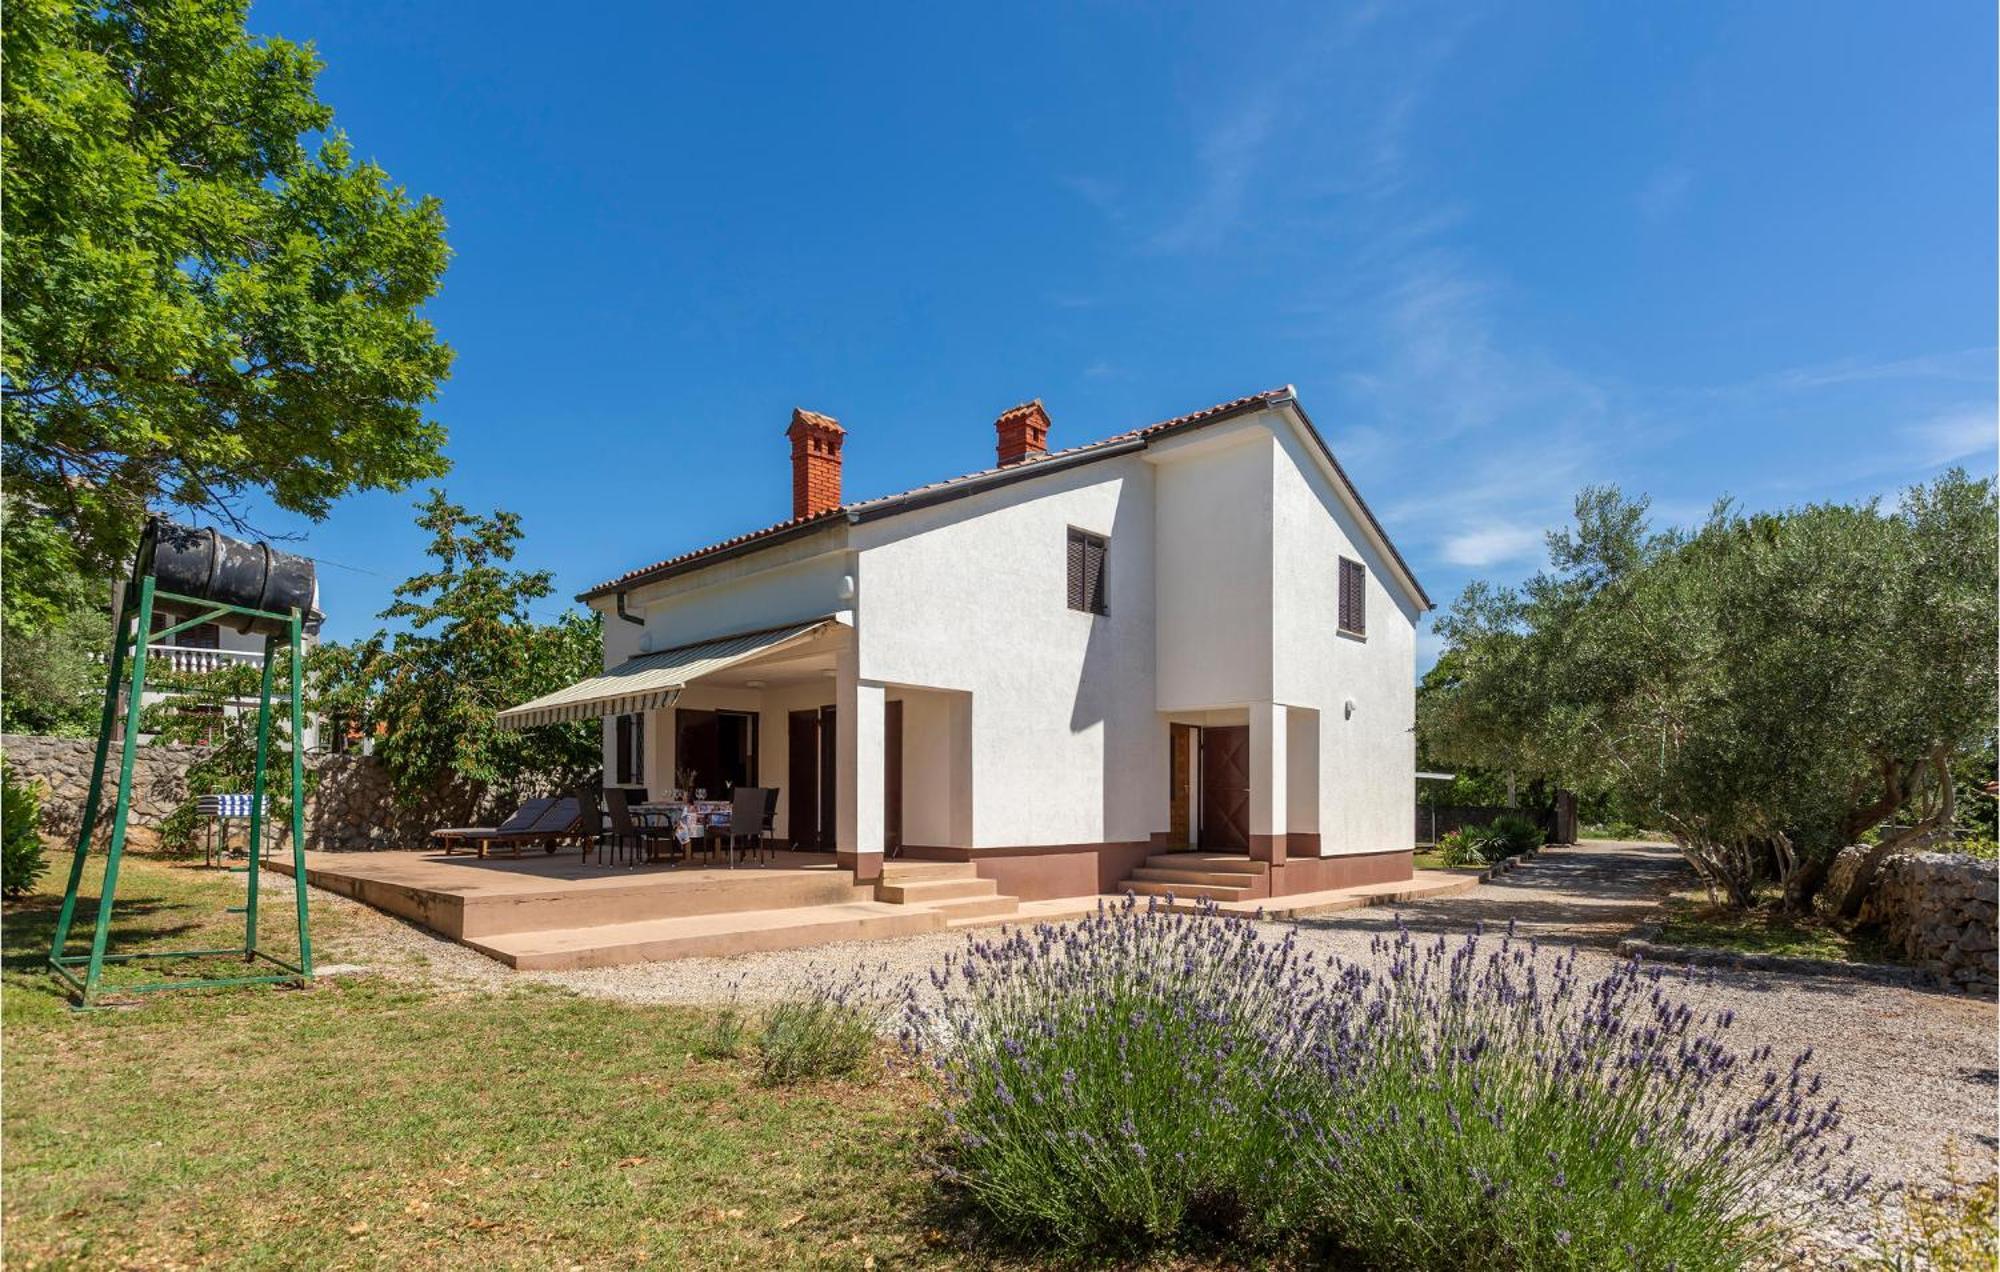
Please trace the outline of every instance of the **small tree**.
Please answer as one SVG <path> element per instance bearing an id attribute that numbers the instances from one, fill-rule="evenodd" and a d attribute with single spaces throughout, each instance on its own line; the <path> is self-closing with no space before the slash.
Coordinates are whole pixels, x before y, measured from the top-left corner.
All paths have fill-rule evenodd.
<path id="1" fill-rule="evenodd" d="M 375 753 L 387 766 L 398 796 L 409 801 L 450 776 L 471 784 L 475 790 L 511 798 L 526 790 L 575 783 L 601 765 L 601 732 L 595 722 L 575 722 L 515 732 L 497 726 L 498 711 L 601 671 L 600 627 L 598 618 L 568 611 L 548 625 L 534 622 L 530 606 L 553 593 L 551 572 L 509 569 L 521 533 L 518 515 L 502 511 L 480 518 L 435 491 L 419 507 L 418 524 L 432 535 L 428 554 L 435 566 L 400 585 L 382 618 L 406 625 L 393 633 L 385 630 L 355 645 L 323 648 L 314 669 L 322 710 L 382 732 Z"/>

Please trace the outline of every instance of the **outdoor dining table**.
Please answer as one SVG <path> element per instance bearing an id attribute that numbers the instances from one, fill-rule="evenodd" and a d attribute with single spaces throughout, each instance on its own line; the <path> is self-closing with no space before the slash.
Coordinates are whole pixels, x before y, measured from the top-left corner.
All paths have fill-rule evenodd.
<path id="1" fill-rule="evenodd" d="M 668 828 L 682 845 L 692 851 L 692 840 L 714 834 L 729 836 L 732 819 L 732 805 L 730 801 L 716 800 L 656 801 L 633 805 L 630 810 L 635 818 L 650 826 Z M 726 850 L 730 868 L 734 869 L 736 862 L 735 840 L 731 836 Z"/>

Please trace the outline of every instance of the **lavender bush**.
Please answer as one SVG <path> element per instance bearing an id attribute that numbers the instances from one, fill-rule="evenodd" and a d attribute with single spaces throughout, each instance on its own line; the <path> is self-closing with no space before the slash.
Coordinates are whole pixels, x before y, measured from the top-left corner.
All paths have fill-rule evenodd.
<path id="1" fill-rule="evenodd" d="M 1774 1248 L 1801 1197 L 1857 1189 L 1863 1181 L 1833 1171 L 1839 1113 L 1802 1056 L 1785 1065 L 1725 1045 L 1730 1015 L 1697 1012 L 1675 998 L 1661 974 L 1629 963 L 1593 982 L 1579 975 L 1573 955 L 1551 957 L 1510 938 L 1418 942 L 1405 931 L 1378 941 L 1373 966 L 1319 961 L 1237 919 L 1176 914 L 1129 900 L 1081 924 L 977 942 L 933 976 L 942 1001 L 928 1006 L 913 993 L 905 1008 L 905 1044 L 930 1058 L 948 1131 L 943 1177 L 987 1221 L 1014 1238 L 1075 1248 L 1126 1248 L 1218 1240 L 1289 1247 L 1369 1267 L 1737 1267 Z"/>
<path id="2" fill-rule="evenodd" d="M 765 1012 L 758 1041 L 759 1077 L 765 1085 L 783 1085 L 805 1080 L 853 1076 L 867 1065 L 876 1043 L 876 1012 L 867 995 L 868 982 L 859 976 L 842 978 L 814 975 L 802 997 L 773 1005 Z"/>

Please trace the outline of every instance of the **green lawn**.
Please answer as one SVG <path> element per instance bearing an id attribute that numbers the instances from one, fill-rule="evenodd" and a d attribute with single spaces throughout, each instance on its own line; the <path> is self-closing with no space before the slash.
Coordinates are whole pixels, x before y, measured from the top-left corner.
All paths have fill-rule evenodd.
<path id="1" fill-rule="evenodd" d="M 8 907 L 4 926 L 5 1258 L 6 1266 L 630 1266 L 897 1266 L 950 1264 L 960 1256 L 927 1226 L 930 1191 L 921 1165 L 924 1090 L 906 1075 L 763 1089 L 749 1059 L 696 1059 L 700 1012 L 626 1006 L 524 988 L 498 994 L 455 993 L 371 977 L 325 981 L 306 991 L 269 987 L 156 995 L 134 1008 L 72 1013 L 41 968 L 61 879 L 50 878 L 39 893 Z M 240 881 L 195 867 L 128 858 L 120 891 L 123 941 L 166 936 L 185 944 L 240 930 Z M 315 933 L 337 950 L 338 919 Z"/>
<path id="2" fill-rule="evenodd" d="M 1709 905 L 1705 891 L 1697 889 L 1671 894 L 1662 903 L 1663 930 L 1657 941 L 1667 945 L 1712 948 L 1749 953 L 1804 957 L 1841 962 L 1882 963 L 1895 961 L 1891 948 L 1870 933 L 1850 934 L 1820 919 L 1787 914 L 1778 906 L 1775 891 L 1766 892 L 1756 907 L 1746 910 Z"/>
<path id="3" fill-rule="evenodd" d="M 1434 850 L 1417 849 L 1413 854 L 1413 869 L 1442 871 L 1451 870 L 1465 870 L 1476 872 L 1484 867 L 1459 867 L 1445 864 L 1440 853 Z"/>

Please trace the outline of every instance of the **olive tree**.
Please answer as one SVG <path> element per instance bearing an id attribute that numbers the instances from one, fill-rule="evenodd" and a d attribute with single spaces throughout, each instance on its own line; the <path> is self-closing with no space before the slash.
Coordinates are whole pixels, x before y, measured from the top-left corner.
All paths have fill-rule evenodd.
<path id="1" fill-rule="evenodd" d="M 1425 708 L 1431 743 L 1449 752 L 1459 729 L 1471 754 L 1513 758 L 1584 788 L 1615 787 L 1667 828 L 1714 895 L 1748 906 L 1761 871 L 1776 875 L 1792 907 L 1811 906 L 1839 849 L 1879 829 L 1878 857 L 1950 823 L 1953 762 L 1990 733 L 1996 707 L 1995 502 L 1992 484 L 1955 471 L 1906 493 L 1897 507 L 1826 505 L 1748 516 L 1725 502 L 1694 532 L 1652 532 L 1645 503 L 1610 489 L 1589 489 L 1577 500 L 1577 526 L 1550 538 L 1551 566 L 1518 591 L 1474 585 L 1440 624 L 1461 674 Z M 1860 898 L 1851 890 L 1834 907 L 1850 914 Z"/>

